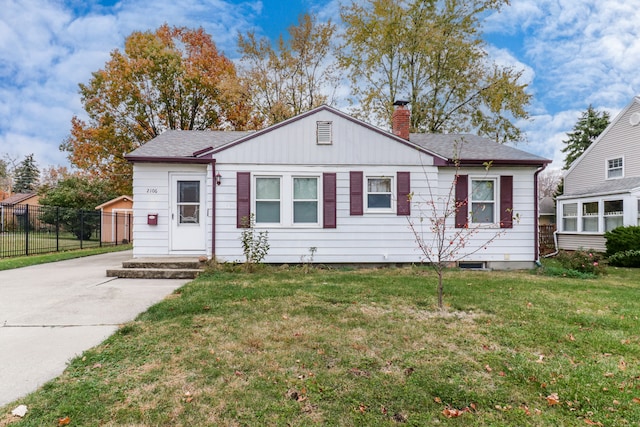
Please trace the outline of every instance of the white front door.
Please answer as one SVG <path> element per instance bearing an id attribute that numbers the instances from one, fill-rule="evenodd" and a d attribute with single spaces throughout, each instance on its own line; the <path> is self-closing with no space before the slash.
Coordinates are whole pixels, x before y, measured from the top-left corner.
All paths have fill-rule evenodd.
<path id="1" fill-rule="evenodd" d="M 206 183 L 205 174 L 171 174 L 171 251 L 190 251 L 202 253 L 206 252 L 205 213 L 205 189 Z"/>

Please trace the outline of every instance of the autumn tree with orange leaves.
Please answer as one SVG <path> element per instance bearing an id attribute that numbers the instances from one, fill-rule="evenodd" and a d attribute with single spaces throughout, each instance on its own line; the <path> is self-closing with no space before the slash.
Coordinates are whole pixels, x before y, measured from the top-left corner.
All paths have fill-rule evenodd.
<path id="1" fill-rule="evenodd" d="M 154 32 L 133 32 L 125 41 L 124 51 L 114 50 L 104 68 L 94 72 L 88 84 L 80 84 L 81 99 L 89 119 L 88 123 L 74 115 L 70 135 L 59 148 L 66 151 L 71 164 L 97 178 L 108 179 L 119 193 L 128 194 L 131 190 L 132 169 L 123 156 L 168 129 L 196 130 L 241 129 L 254 128 L 246 99 L 241 90 L 233 63 L 218 51 L 210 35 L 201 28 L 193 30 L 182 27 L 170 27 L 164 24 Z"/>

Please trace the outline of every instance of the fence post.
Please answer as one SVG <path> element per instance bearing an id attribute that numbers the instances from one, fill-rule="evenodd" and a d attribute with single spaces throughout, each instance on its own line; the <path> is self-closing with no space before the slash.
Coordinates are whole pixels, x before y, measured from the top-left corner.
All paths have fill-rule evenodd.
<path id="1" fill-rule="evenodd" d="M 84 231 L 84 211 L 82 210 L 79 211 L 80 215 L 80 249 L 83 249 Z"/>
<path id="2" fill-rule="evenodd" d="M 59 219 L 60 207 L 56 207 L 56 217 L 55 221 L 56 233 L 56 252 L 59 252 L 60 248 L 59 247 L 59 238 L 60 224 Z"/>
<path id="3" fill-rule="evenodd" d="M 27 203 L 25 206 L 23 225 L 25 229 L 25 255 L 29 256 L 29 206 Z"/>

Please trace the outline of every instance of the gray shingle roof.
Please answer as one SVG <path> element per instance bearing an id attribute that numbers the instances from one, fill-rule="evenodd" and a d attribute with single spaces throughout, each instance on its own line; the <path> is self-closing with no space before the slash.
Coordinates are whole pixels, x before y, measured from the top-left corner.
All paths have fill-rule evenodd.
<path id="1" fill-rule="evenodd" d="M 507 163 L 511 162 L 516 163 L 544 164 L 551 162 L 546 159 L 506 145 L 500 144 L 486 138 L 468 134 L 429 134 L 415 133 L 410 135 L 410 143 L 438 156 L 450 160 L 458 159 L 462 161 L 477 162 L 493 161 Z M 245 137 L 256 132 L 240 131 L 194 131 L 168 130 L 127 155 L 128 158 L 194 158 L 194 153 L 211 147 L 216 148 Z M 397 138 L 390 134 L 391 138 Z"/>
<path id="2" fill-rule="evenodd" d="M 127 155 L 127 157 L 193 157 L 193 153 L 211 147 L 217 147 L 245 136 L 253 132 L 243 131 L 197 131 L 167 130 Z"/>
<path id="3" fill-rule="evenodd" d="M 613 179 L 587 189 L 573 193 L 564 193 L 561 197 L 594 195 L 630 191 L 640 187 L 640 177 L 628 177 L 630 178 Z"/>
<path id="4" fill-rule="evenodd" d="M 500 161 L 533 162 L 548 163 L 549 160 L 507 145 L 497 143 L 489 139 L 469 134 L 440 134 L 412 133 L 410 136 L 410 141 L 445 158 L 452 160 L 456 158 L 462 161 Z"/>

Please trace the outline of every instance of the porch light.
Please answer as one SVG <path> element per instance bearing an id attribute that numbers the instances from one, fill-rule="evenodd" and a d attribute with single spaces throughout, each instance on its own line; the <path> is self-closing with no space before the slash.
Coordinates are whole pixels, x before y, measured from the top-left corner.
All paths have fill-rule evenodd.
<path id="1" fill-rule="evenodd" d="M 222 176 L 221 176 L 220 172 L 218 172 L 215 177 L 216 179 L 216 185 L 220 186 L 219 185 L 221 184 L 221 180 Z"/>

